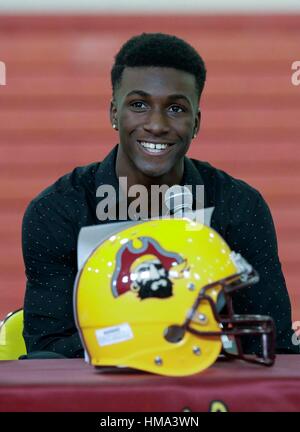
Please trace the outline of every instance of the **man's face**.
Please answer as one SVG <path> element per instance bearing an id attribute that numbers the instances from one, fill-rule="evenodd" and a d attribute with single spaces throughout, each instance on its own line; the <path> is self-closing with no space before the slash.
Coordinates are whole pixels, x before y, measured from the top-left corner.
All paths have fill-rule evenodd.
<path id="1" fill-rule="evenodd" d="M 199 130 L 200 118 L 195 80 L 194 76 L 186 72 L 171 68 L 149 67 L 137 67 L 135 68 L 125 68 L 120 86 L 117 90 L 111 106 L 111 121 L 116 124 L 119 131 L 123 169 L 136 169 L 148 177 L 159 177 L 169 173 L 179 165 L 187 151 L 194 134 Z"/>

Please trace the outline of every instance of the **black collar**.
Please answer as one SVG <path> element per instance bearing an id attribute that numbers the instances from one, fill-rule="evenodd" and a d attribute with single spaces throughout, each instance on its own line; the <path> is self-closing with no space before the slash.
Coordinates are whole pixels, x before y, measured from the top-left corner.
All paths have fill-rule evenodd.
<path id="1" fill-rule="evenodd" d="M 116 197 L 118 203 L 119 200 L 119 182 L 116 173 L 116 169 L 115 169 L 117 153 L 118 149 L 118 145 L 116 145 L 100 164 L 98 169 L 95 175 L 95 191 L 99 186 L 108 184 L 112 186 L 116 192 Z M 185 155 L 184 160 L 184 172 L 182 180 L 180 184 L 183 185 L 191 185 L 195 203 L 196 197 L 196 185 L 204 185 L 203 179 L 200 172 L 196 167 L 193 161 Z M 96 202 L 100 202 L 100 198 L 96 198 Z"/>

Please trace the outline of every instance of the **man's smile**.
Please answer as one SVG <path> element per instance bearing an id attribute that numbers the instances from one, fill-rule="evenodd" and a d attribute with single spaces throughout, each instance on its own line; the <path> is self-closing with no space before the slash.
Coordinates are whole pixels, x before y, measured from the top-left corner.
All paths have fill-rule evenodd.
<path id="1" fill-rule="evenodd" d="M 156 142 L 147 141 L 137 140 L 137 142 L 139 146 L 145 154 L 153 156 L 159 156 L 167 154 L 170 150 L 174 143 L 170 143 Z"/>

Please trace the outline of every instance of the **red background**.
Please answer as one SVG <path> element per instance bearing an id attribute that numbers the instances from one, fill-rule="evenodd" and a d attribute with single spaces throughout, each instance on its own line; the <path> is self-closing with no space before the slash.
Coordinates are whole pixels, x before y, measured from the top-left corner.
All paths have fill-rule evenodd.
<path id="1" fill-rule="evenodd" d="M 27 204 L 35 195 L 59 177 L 79 165 L 102 159 L 117 141 L 117 136 L 110 126 L 108 112 L 111 92 L 110 83 L 110 70 L 114 56 L 121 45 L 131 36 L 142 32 L 161 31 L 175 34 L 191 43 L 205 59 L 208 71 L 208 80 L 201 105 L 203 114 L 201 132 L 193 143 L 189 155 L 209 162 L 236 177 L 241 178 L 260 190 L 271 208 L 278 233 L 279 251 L 292 301 L 294 320 L 300 319 L 300 296 L 297 288 L 300 271 L 298 252 L 300 233 L 299 212 L 300 208 L 299 131 L 300 88 L 291 84 L 291 64 L 300 58 L 300 15 L 272 16 L 126 16 L 61 16 L 0 16 L 0 60 L 7 64 L 7 86 L 0 86 L 0 260 L 0 317 L 23 304 L 25 281 L 21 249 L 21 219 Z"/>

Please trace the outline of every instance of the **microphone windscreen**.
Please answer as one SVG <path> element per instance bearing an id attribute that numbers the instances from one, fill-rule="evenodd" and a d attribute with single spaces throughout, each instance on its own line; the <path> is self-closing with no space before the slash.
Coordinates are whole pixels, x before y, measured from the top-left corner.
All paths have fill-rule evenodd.
<path id="1" fill-rule="evenodd" d="M 167 190 L 165 194 L 165 204 L 171 214 L 173 214 L 180 210 L 181 211 L 188 210 L 192 210 L 193 200 L 193 196 L 189 188 L 185 186 L 175 185 Z"/>

